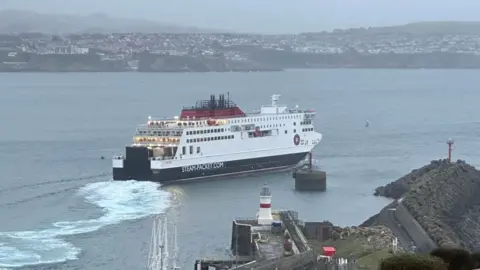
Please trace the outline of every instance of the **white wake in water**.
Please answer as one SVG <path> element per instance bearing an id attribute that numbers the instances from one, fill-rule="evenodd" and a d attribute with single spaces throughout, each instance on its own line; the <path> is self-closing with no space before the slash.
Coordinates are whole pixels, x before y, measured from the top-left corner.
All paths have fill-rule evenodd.
<path id="1" fill-rule="evenodd" d="M 75 259 L 81 250 L 61 238 L 65 236 L 93 232 L 104 226 L 118 223 L 122 221 L 138 219 L 150 215 L 163 212 L 167 205 L 168 193 L 158 189 L 158 184 L 147 182 L 125 181 L 120 182 L 110 181 L 89 184 L 79 190 L 79 195 L 84 196 L 86 201 L 102 208 L 105 213 L 100 218 L 88 220 L 55 222 L 50 229 L 32 231 L 0 232 L 0 267 L 16 267 L 30 265 L 62 262 Z"/>

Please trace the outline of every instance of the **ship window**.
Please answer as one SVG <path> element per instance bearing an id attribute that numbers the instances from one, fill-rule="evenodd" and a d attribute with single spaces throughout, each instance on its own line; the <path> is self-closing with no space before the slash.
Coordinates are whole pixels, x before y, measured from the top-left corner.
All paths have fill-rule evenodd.
<path id="1" fill-rule="evenodd" d="M 296 122 L 293 123 L 295 127 L 296 123 Z"/>
<path id="2" fill-rule="evenodd" d="M 296 133 L 296 129 L 294 129 L 294 133 Z"/>
<path id="3" fill-rule="evenodd" d="M 190 143 L 190 139 L 187 139 L 187 143 Z"/>
<path id="4" fill-rule="evenodd" d="M 184 145 L 182 148 L 182 155 L 185 155 L 186 153 L 186 148 Z"/>
<path id="5" fill-rule="evenodd" d="M 285 134 L 289 133 L 287 132 L 289 131 L 285 130 Z"/>
<path id="6" fill-rule="evenodd" d="M 190 145 L 189 150 L 190 154 L 193 154 L 193 147 L 194 146 Z"/>
<path id="7" fill-rule="evenodd" d="M 200 147 L 197 147 L 197 154 L 201 153 L 200 152 Z"/>

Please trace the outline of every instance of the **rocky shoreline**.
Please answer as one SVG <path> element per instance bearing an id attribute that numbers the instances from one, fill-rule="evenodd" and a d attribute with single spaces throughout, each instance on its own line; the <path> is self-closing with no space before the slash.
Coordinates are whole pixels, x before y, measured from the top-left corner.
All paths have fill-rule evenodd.
<path id="1" fill-rule="evenodd" d="M 318 251 L 320 255 L 323 246 L 333 246 L 336 250 L 336 257 L 345 258 L 356 263 L 358 269 L 377 269 L 377 267 L 382 260 L 391 256 L 394 252 L 391 244 L 395 237 L 392 231 L 388 228 L 384 226 L 358 227 L 360 226 L 339 227 L 333 225 L 330 237 L 328 240 L 322 242 L 316 241 L 311 241 L 310 244 L 313 249 Z M 399 245 L 396 251 L 399 252 L 403 252 L 403 248 Z"/>
<path id="2" fill-rule="evenodd" d="M 417 169 L 393 182 L 376 189 L 374 195 L 396 199 L 403 198 L 402 203 L 435 243 L 443 247 L 459 247 L 474 251 L 479 249 L 480 245 L 477 240 L 480 236 L 480 171 L 463 161 L 451 162 L 447 160 L 436 160 L 421 168 Z M 375 217 L 365 223 L 373 224 Z"/>
<path id="3" fill-rule="evenodd" d="M 356 226 L 342 227 L 334 226 L 332 233 L 332 240 L 336 241 L 341 240 L 347 239 L 351 237 L 365 240 L 365 243 L 363 243 L 365 249 L 373 248 L 378 249 L 391 249 L 391 244 L 395 237 L 392 231 L 388 228 L 384 226 L 378 225 L 379 226 L 364 227 Z M 402 250 L 403 248 L 399 246 L 399 250 Z"/>

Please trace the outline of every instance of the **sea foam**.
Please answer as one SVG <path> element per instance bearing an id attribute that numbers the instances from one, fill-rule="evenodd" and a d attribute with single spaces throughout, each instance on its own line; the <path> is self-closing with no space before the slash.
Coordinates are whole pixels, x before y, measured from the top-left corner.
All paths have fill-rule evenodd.
<path id="1" fill-rule="evenodd" d="M 105 226 L 119 223 L 126 220 L 132 220 L 163 212 L 168 205 L 168 193 L 159 189 L 159 185 L 151 182 L 123 181 L 121 182 L 110 181 L 87 184 L 78 191 L 78 195 L 83 196 L 87 202 L 102 208 L 104 214 L 96 219 L 73 221 L 61 221 L 52 224 L 51 228 L 41 230 L 0 232 L 0 267 L 17 267 L 31 265 L 63 262 L 76 259 L 81 250 L 63 239 L 62 236 L 81 234 L 95 231 Z"/>

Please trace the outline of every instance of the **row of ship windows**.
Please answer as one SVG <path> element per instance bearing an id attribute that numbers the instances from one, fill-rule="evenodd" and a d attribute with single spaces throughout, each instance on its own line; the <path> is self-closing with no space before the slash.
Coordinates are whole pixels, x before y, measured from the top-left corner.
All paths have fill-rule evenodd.
<path id="1" fill-rule="evenodd" d="M 214 137 L 200 138 L 187 139 L 187 143 L 203 142 L 207 141 L 222 140 L 234 139 L 234 135 L 228 135 L 226 136 L 218 136 Z"/>
<path id="2" fill-rule="evenodd" d="M 194 152 L 194 148 L 193 146 L 189 146 L 189 154 L 193 154 Z M 186 155 L 187 151 L 186 150 L 186 146 L 183 146 L 182 149 L 182 155 Z M 199 146 L 197 147 L 196 148 L 196 153 L 199 154 L 201 153 L 201 150 Z"/>
<path id="3" fill-rule="evenodd" d="M 210 129 L 202 130 L 188 131 L 187 130 L 186 135 L 192 135 L 201 134 L 214 133 L 223 132 L 227 130 L 228 129 L 223 128 L 219 128 L 217 129 Z"/>
<path id="4" fill-rule="evenodd" d="M 307 132 L 314 131 L 314 128 L 304 128 L 303 127 L 302 132 Z M 294 128 L 293 133 L 296 133 L 296 129 L 295 130 Z M 285 134 L 289 133 L 287 132 L 289 131 L 285 130 Z"/>
<path id="5" fill-rule="evenodd" d="M 212 129 L 200 130 L 188 131 L 187 130 L 186 135 L 193 135 L 202 134 L 215 133 L 227 131 L 229 129 L 223 128 L 220 128 L 216 129 Z M 263 125 L 259 127 L 261 128 L 267 128 L 276 127 L 285 126 L 285 124 L 275 124 L 271 125 Z M 301 125 L 304 125 L 311 124 L 311 121 L 309 120 L 307 121 L 305 121 L 301 122 Z M 292 124 L 296 125 L 296 121 Z"/>
<path id="6" fill-rule="evenodd" d="M 143 135 L 152 134 L 154 136 L 181 136 L 181 131 L 153 131 L 149 132 L 145 131 L 140 130 L 142 131 L 138 131 L 138 135 Z"/>
<path id="7" fill-rule="evenodd" d="M 302 117 L 302 115 L 289 115 L 285 116 L 269 117 L 262 117 L 250 118 L 234 120 L 229 120 L 229 123 L 243 123 L 261 121 L 279 120 L 286 119 L 297 119 Z"/>

